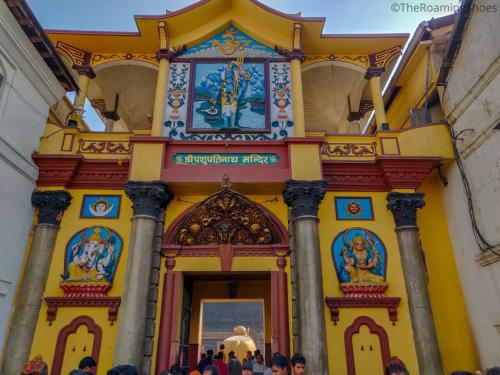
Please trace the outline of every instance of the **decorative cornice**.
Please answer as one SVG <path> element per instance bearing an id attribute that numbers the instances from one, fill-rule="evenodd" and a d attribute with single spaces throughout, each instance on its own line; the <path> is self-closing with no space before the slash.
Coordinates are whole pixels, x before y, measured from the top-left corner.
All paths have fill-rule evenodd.
<path id="1" fill-rule="evenodd" d="M 417 192 L 413 193 L 408 193 L 390 192 L 387 196 L 387 209 L 391 211 L 394 217 L 396 228 L 412 226 L 416 227 L 417 224 L 416 219 L 417 219 L 416 214 L 417 208 L 421 208 L 425 206 L 424 197 L 424 193 Z"/>
<path id="2" fill-rule="evenodd" d="M 90 188 L 113 189 L 123 189 L 128 178 L 129 170 L 129 160 L 120 160 L 107 159 L 89 160 L 80 155 L 63 156 L 61 155 L 33 155 L 32 157 L 39 170 L 39 174 L 37 182 L 37 186 L 62 186 L 68 188 Z"/>
<path id="3" fill-rule="evenodd" d="M 295 59 L 300 60 L 302 63 L 305 59 L 304 54 L 302 50 L 298 49 L 290 50 L 283 47 L 277 46 L 275 46 L 275 51 L 282 56 L 288 61 L 291 61 Z"/>
<path id="4" fill-rule="evenodd" d="M 92 307 L 92 308 L 99 307 L 108 307 L 108 319 L 111 323 L 117 320 L 118 311 L 121 301 L 121 297 L 88 297 L 84 298 L 80 297 L 43 297 L 48 307 L 46 320 L 50 322 L 56 320 L 58 308 L 63 307 L 77 307 L 81 308 Z"/>
<path id="5" fill-rule="evenodd" d="M 326 181 L 322 180 L 311 181 L 289 180 L 286 183 L 286 187 L 283 196 L 286 203 L 292 210 L 292 217 L 294 220 L 305 217 L 317 217 L 319 206 L 326 192 L 325 188 L 326 186 Z"/>
<path id="6" fill-rule="evenodd" d="M 397 307 L 399 306 L 401 299 L 400 297 L 326 297 L 325 302 L 330 309 L 332 322 L 336 325 L 339 320 L 339 308 L 387 308 L 390 320 L 394 325 L 397 320 Z"/>
<path id="7" fill-rule="evenodd" d="M 383 67 L 369 67 L 366 72 L 364 78 L 368 80 L 374 77 L 380 77 L 385 70 L 385 68 Z"/>
<path id="8" fill-rule="evenodd" d="M 44 224 L 59 225 L 62 218 L 62 213 L 69 207 L 72 196 L 66 191 L 61 190 L 53 191 L 48 190 L 42 191 L 36 190 L 32 193 L 31 202 L 38 210 L 38 224 Z"/>
<path id="9" fill-rule="evenodd" d="M 173 197 L 173 195 L 170 191 L 167 184 L 162 181 L 142 182 L 144 181 L 127 181 L 125 188 L 125 192 L 130 199 L 132 199 L 134 216 L 141 215 L 149 216 L 154 218 L 158 218 L 162 209 L 164 209 Z"/>
<path id="10" fill-rule="evenodd" d="M 422 183 L 431 170 L 440 162 L 441 158 L 395 157 L 390 157 L 376 156 L 374 160 L 357 161 L 335 160 L 323 160 L 322 165 L 323 171 L 323 175 L 327 183 L 326 187 L 327 191 L 376 191 L 388 192 L 395 189 L 417 189 Z"/>
<path id="11" fill-rule="evenodd" d="M 86 76 L 90 79 L 94 79 L 96 76 L 96 74 L 92 67 L 88 65 L 76 65 L 76 64 L 71 67 L 81 76 L 82 75 Z"/>
<path id="12" fill-rule="evenodd" d="M 171 62 L 186 49 L 184 45 L 182 46 L 172 48 L 160 49 L 156 54 L 156 58 L 158 62 L 162 59 L 166 59 L 170 62 Z"/>

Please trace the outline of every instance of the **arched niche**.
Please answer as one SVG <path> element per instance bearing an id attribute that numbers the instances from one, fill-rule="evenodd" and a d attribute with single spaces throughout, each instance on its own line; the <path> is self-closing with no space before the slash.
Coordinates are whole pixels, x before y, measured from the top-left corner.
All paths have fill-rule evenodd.
<path id="1" fill-rule="evenodd" d="M 378 356 L 383 370 L 390 357 L 390 351 L 388 337 L 387 333 L 383 327 L 379 325 L 372 319 L 366 316 L 360 316 L 348 327 L 344 333 L 344 341 L 346 356 L 347 371 L 348 375 L 356 375 L 356 356 L 362 353 L 359 352 L 366 351 L 367 355 L 371 351 L 373 351 L 380 354 Z M 364 326 L 368 327 L 369 336 L 375 336 L 377 340 L 370 338 L 369 343 L 356 343 L 360 345 L 359 347 L 355 347 L 355 341 L 354 335 L 363 334 L 367 334 L 361 331 Z M 379 347 L 373 347 L 375 342 L 378 342 Z"/>
<path id="2" fill-rule="evenodd" d="M 65 354 L 69 351 L 73 350 L 73 348 L 68 347 L 68 342 L 72 335 L 76 335 L 81 327 L 85 325 L 88 335 L 93 335 L 92 346 L 92 350 L 89 348 L 83 351 L 81 358 L 89 355 L 93 357 L 98 364 L 99 362 L 99 357 L 102 338 L 102 331 L 99 325 L 98 326 L 90 316 L 79 316 L 61 330 L 58 335 L 56 345 L 52 366 L 51 375 L 61 375 L 63 369 Z M 72 365 L 77 367 L 78 363 Z"/>

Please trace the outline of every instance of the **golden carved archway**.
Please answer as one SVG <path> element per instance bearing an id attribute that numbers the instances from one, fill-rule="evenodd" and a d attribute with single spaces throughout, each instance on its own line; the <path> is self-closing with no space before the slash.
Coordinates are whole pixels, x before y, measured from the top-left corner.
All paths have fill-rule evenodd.
<path id="1" fill-rule="evenodd" d="M 288 243 L 285 236 L 286 230 L 280 225 L 275 217 L 263 207 L 232 189 L 226 188 L 216 193 L 193 207 L 183 214 L 180 220 L 172 225 L 166 237 L 166 242 L 173 245 L 188 246 L 206 245 L 210 246 L 231 245 L 267 245 Z"/>

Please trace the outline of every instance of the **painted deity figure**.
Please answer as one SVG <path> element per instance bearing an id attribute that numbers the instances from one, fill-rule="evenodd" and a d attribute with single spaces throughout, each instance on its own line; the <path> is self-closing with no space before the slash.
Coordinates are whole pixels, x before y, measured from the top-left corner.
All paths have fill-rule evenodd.
<path id="1" fill-rule="evenodd" d="M 81 240 L 71 248 L 71 260 L 68 267 L 68 273 L 66 281 L 111 281 L 114 267 L 116 263 L 115 250 L 114 245 L 116 241 L 115 237 L 110 233 L 107 238 L 103 238 L 100 233 L 101 228 L 94 228 L 92 234 L 87 238 L 83 240 L 83 245 Z M 82 239 L 85 233 L 83 232 Z"/>
<path id="2" fill-rule="evenodd" d="M 232 61 L 227 64 L 221 75 L 221 92 L 220 96 L 221 104 L 221 114 L 223 121 L 223 128 L 234 128 L 236 123 L 238 110 L 238 103 L 246 91 L 250 75 L 244 71 L 239 59 L 238 62 Z"/>
<path id="3" fill-rule="evenodd" d="M 107 199 L 101 198 L 102 199 L 97 199 L 96 201 L 89 205 L 89 210 L 92 215 L 98 217 L 102 217 L 106 216 L 111 212 L 113 208 L 113 204 L 110 203 Z"/>
<path id="4" fill-rule="evenodd" d="M 371 246 L 363 236 L 357 235 L 351 240 L 349 246 L 342 246 L 342 256 L 345 264 L 344 268 L 349 277 L 349 282 L 354 283 L 380 283 L 384 282 L 384 277 L 382 271 L 382 264 L 380 264 L 380 256 L 375 246 Z"/>

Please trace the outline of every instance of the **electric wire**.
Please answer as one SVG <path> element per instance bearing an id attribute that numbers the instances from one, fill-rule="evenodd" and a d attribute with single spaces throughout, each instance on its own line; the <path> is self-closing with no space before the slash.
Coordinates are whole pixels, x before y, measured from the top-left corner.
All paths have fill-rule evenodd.
<path id="1" fill-rule="evenodd" d="M 470 218 L 474 236 L 476 242 L 482 252 L 489 251 L 495 255 L 500 256 L 500 254 L 492 249 L 500 245 L 491 245 L 484 237 L 477 223 L 475 212 L 472 199 L 472 195 L 468 179 L 465 172 L 456 142 L 457 140 L 453 127 L 447 122 L 448 127 L 451 135 L 451 139 L 456 163 L 460 173 L 464 188 L 467 200 L 468 210 Z"/>

